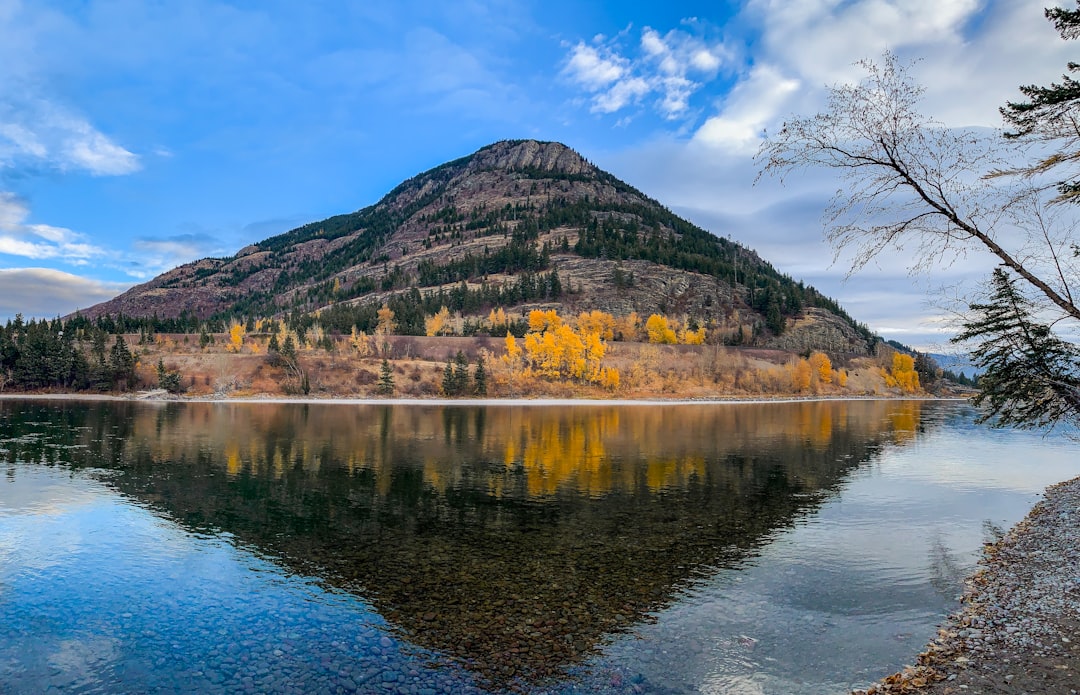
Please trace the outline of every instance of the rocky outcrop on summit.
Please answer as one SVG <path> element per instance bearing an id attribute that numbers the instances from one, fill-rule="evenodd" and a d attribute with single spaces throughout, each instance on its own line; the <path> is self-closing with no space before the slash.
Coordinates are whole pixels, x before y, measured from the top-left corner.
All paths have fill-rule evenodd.
<path id="1" fill-rule="evenodd" d="M 579 154 L 561 143 L 549 142 L 527 141 L 518 142 L 504 141 L 483 149 L 474 156 L 470 165 L 471 170 L 496 169 L 507 171 L 534 170 L 544 172 L 555 172 L 573 175 L 582 175 L 599 171 L 596 167 L 590 164 Z"/>

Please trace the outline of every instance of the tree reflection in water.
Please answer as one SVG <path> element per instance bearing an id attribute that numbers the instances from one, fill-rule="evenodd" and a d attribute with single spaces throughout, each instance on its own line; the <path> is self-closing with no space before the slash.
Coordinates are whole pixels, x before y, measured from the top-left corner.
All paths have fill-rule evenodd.
<path id="1" fill-rule="evenodd" d="M 0 402 L 10 439 L 5 445 L 9 459 L 117 469 L 107 482 L 189 528 L 210 532 L 225 531 L 296 570 L 365 597 L 413 643 L 454 656 L 495 685 L 558 675 L 596 650 L 606 636 L 650 619 L 697 579 L 746 560 L 777 531 L 816 509 L 856 467 L 872 459 L 881 447 L 911 441 L 920 428 L 922 404 L 918 400 L 669 406 L 381 406 L 172 403 L 168 404 Z M 48 424 L 49 438 L 24 437 Z"/>

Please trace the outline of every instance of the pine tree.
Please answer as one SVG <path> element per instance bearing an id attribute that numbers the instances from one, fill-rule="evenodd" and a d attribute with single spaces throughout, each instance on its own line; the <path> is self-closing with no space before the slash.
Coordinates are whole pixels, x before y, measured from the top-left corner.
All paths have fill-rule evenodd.
<path id="1" fill-rule="evenodd" d="M 444 395 L 451 396 L 455 395 L 455 387 L 453 365 L 452 361 L 448 359 L 443 372 L 442 384 L 442 388 Z"/>
<path id="2" fill-rule="evenodd" d="M 380 377 L 378 383 L 377 390 L 380 395 L 393 395 L 395 388 L 393 374 L 393 370 L 388 360 L 383 358 L 380 369 Z"/>
<path id="3" fill-rule="evenodd" d="M 292 363 L 296 358 L 296 345 L 291 334 L 286 336 L 284 343 L 281 346 L 281 356 Z"/>
<path id="4" fill-rule="evenodd" d="M 459 350 L 455 356 L 453 374 L 453 381 L 454 395 L 463 395 L 467 393 L 469 385 L 469 367 L 467 358 L 463 351 Z"/>
<path id="5" fill-rule="evenodd" d="M 1005 270 L 999 268 L 993 272 L 991 296 L 988 302 L 969 306 L 974 315 L 964 326 L 964 331 L 954 338 L 953 342 L 980 341 L 972 355 L 973 363 L 983 371 L 978 380 L 980 392 L 974 399 L 975 404 L 989 406 L 980 421 L 993 419 L 996 426 L 1013 425 L 1026 428 L 1042 427 L 1080 418 L 1080 349 L 1054 336 L 1049 327 L 1034 321 L 1035 304 L 1018 291 L 1013 280 Z"/>
<path id="6" fill-rule="evenodd" d="M 1052 83 L 1047 87 L 1032 85 L 1021 86 L 1020 91 L 1028 100 L 1024 102 L 1009 102 L 1000 110 L 1003 117 L 1015 130 L 1005 134 L 1010 138 L 1030 138 L 1048 141 L 1058 141 L 1066 150 L 1056 152 L 1014 172 L 1028 175 L 1041 174 L 1061 166 L 1073 168 L 1077 157 L 1076 149 L 1079 139 L 1076 128 L 1077 113 L 1080 108 L 1080 83 L 1070 74 L 1063 74 L 1061 83 Z M 1080 37 L 1080 9 L 1048 8 L 1045 12 L 1046 17 L 1052 21 L 1063 39 L 1070 40 Z M 1071 171 L 1057 181 L 1058 201 L 1080 202 L 1080 182 Z M 1069 73 L 1080 73 L 1080 64 L 1071 61 L 1067 66 Z"/>
<path id="7" fill-rule="evenodd" d="M 117 388 L 122 384 L 127 388 L 133 387 L 136 379 L 136 361 L 134 356 L 130 351 L 123 336 L 119 334 L 111 349 L 109 365 L 112 379 L 112 385 Z"/>
<path id="8" fill-rule="evenodd" d="M 482 351 L 477 360 L 473 377 L 475 395 L 480 396 L 487 396 L 487 377 L 485 363 Z"/>

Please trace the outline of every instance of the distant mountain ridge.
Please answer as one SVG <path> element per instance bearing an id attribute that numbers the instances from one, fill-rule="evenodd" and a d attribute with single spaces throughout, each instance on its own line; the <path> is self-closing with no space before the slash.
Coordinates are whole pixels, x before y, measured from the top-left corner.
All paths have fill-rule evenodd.
<path id="1" fill-rule="evenodd" d="M 568 314 L 597 308 L 617 315 L 658 313 L 687 317 L 731 338 L 763 345 L 776 340 L 842 352 L 865 353 L 874 339 L 866 328 L 855 323 L 833 300 L 779 272 L 754 251 L 695 226 L 560 143 L 518 140 L 499 142 L 405 180 L 372 206 L 305 225 L 246 247 L 230 257 L 203 259 L 177 267 L 112 299 L 80 312 L 91 318 L 102 315 L 219 318 L 263 317 L 291 312 L 339 312 L 396 302 L 402 332 L 421 332 L 423 313 L 443 305 L 467 315 L 482 315 L 495 306 L 522 312 L 532 308 L 555 308 Z"/>

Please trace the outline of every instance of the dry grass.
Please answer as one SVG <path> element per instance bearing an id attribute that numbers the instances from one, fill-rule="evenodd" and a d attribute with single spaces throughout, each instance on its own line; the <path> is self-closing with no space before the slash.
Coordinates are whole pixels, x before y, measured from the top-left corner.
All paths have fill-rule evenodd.
<path id="1" fill-rule="evenodd" d="M 460 349 L 474 365 L 479 354 L 486 354 L 489 376 L 489 397 L 553 397 L 690 398 L 810 395 L 898 395 L 898 391 L 886 387 L 876 358 L 833 356 L 834 367 L 845 369 L 848 375 L 847 387 L 818 383 L 803 391 L 793 389 L 789 366 L 800 357 L 785 351 L 705 345 L 662 345 L 610 342 L 604 364 L 619 370 L 621 386 L 613 392 L 594 385 L 550 381 L 514 374 L 498 359 L 505 353 L 503 340 L 486 338 L 392 336 L 375 339 L 371 354 L 362 357 L 342 339 L 334 350 L 301 349 L 298 360 L 309 379 L 311 396 L 377 397 L 380 367 L 384 355 L 393 366 L 395 395 L 420 398 L 441 396 L 443 368 Z M 187 395 L 280 396 L 294 390 L 283 367 L 265 353 L 266 338 L 248 337 L 239 354 L 228 351 L 223 335 L 206 348 L 199 348 L 197 336 L 159 336 L 152 344 L 136 346 L 142 388 L 155 388 L 157 380 L 155 368 L 160 358 L 168 369 L 180 372 Z"/>

